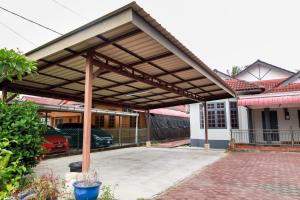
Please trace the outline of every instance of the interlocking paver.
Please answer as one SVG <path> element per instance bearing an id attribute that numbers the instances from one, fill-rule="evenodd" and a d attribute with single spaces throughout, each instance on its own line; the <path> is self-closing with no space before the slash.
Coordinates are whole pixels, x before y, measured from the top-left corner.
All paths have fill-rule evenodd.
<path id="1" fill-rule="evenodd" d="M 229 155 L 189 178 L 168 190 L 156 198 L 158 200 L 171 200 L 178 199 L 182 200 L 186 199 L 193 200 L 238 200 L 242 199 L 247 200 L 300 200 L 300 153 L 283 153 L 261 152 L 236 152 Z"/>

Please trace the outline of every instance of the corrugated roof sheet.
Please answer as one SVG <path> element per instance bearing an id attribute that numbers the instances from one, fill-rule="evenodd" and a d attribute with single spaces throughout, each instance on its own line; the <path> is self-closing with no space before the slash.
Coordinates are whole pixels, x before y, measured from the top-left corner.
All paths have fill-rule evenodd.
<path id="1" fill-rule="evenodd" d="M 95 80 L 93 87 L 94 96 L 94 103 L 104 103 L 117 102 L 125 107 L 133 106 L 147 108 L 151 108 L 223 98 L 231 96 L 235 93 L 199 59 L 193 54 L 140 7 L 135 3 L 131 3 L 109 14 L 56 39 L 31 51 L 27 55 L 39 58 L 39 70 L 44 74 L 35 80 L 25 77 L 26 81 L 22 81 L 7 85 L 9 90 L 44 96 L 52 96 L 69 99 L 76 99 L 76 101 L 83 101 L 86 51 L 96 50 L 94 57 L 95 73 L 97 66 L 104 69 Z M 144 102 L 130 105 L 121 103 L 126 99 L 121 97 L 130 93 L 144 92 L 144 90 L 151 90 L 150 94 L 133 95 L 132 102 Z M 138 25 L 136 15 L 148 25 L 155 29 L 155 35 L 151 35 L 146 29 Z M 173 93 L 180 96 L 180 98 L 173 98 L 165 94 Z M 172 49 L 165 44 L 165 39 L 172 44 Z M 155 95 L 162 98 L 153 101 Z M 112 23 L 108 21 L 114 19 L 119 19 Z M 130 10 L 132 15 L 126 19 Z M 164 39 L 157 39 L 157 35 Z"/>

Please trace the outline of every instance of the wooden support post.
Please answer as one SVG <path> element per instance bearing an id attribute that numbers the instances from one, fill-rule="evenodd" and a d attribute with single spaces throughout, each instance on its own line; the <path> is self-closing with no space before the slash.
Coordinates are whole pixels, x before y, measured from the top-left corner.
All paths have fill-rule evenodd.
<path id="1" fill-rule="evenodd" d="M 46 110 L 45 117 L 45 124 L 48 125 L 48 112 Z"/>
<path id="2" fill-rule="evenodd" d="M 135 133 L 135 144 L 138 144 L 138 121 L 139 117 L 137 114 L 136 118 L 136 122 Z"/>
<path id="3" fill-rule="evenodd" d="M 118 136 L 119 146 L 122 146 L 121 133 L 122 130 L 120 129 L 122 128 L 121 123 L 121 114 L 119 117 L 119 125 Z"/>
<path id="4" fill-rule="evenodd" d="M 208 126 L 207 117 L 208 119 L 207 114 L 207 106 L 206 102 L 203 103 L 204 113 L 204 122 L 205 136 L 205 140 L 204 147 L 205 149 L 209 149 L 208 136 Z"/>
<path id="5" fill-rule="evenodd" d="M 85 88 L 84 105 L 84 109 L 83 138 L 83 155 L 82 171 L 84 172 L 88 172 L 90 167 L 90 155 L 91 135 L 91 123 L 92 95 L 92 90 L 93 70 L 93 64 L 92 59 L 93 61 L 93 56 L 91 52 L 88 52 L 88 55 L 86 60 L 85 71 Z"/>
<path id="6" fill-rule="evenodd" d="M 146 118 L 147 132 L 147 138 L 146 145 L 147 147 L 151 147 L 151 128 L 150 113 L 148 109 L 145 113 L 146 114 Z"/>

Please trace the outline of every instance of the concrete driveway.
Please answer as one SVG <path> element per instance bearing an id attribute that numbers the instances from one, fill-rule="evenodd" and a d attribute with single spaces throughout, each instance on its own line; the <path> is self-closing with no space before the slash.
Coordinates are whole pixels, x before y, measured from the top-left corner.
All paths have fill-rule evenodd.
<path id="1" fill-rule="evenodd" d="M 129 148 L 93 153 L 91 155 L 91 169 L 95 169 L 98 173 L 104 185 L 115 187 L 114 191 L 116 198 L 123 200 L 135 200 L 138 198 L 152 198 L 157 194 L 162 192 L 179 181 L 189 176 L 200 169 L 216 161 L 225 155 L 223 151 L 212 150 L 208 151 L 199 149 L 181 148 L 174 148 L 170 149 L 164 148 L 154 148 L 136 147 L 134 148 Z M 67 157 L 47 160 L 43 161 L 36 167 L 35 172 L 40 175 L 46 173 L 52 170 L 55 175 L 58 175 L 63 178 L 65 173 L 69 171 L 68 165 L 69 163 L 81 160 L 81 156 L 71 156 Z"/>

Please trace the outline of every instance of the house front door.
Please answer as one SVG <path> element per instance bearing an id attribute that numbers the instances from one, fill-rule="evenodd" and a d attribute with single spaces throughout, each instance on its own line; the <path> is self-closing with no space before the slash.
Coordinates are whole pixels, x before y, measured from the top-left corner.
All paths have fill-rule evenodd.
<path id="1" fill-rule="evenodd" d="M 267 143 L 272 143 L 275 141 L 279 141 L 278 123 L 277 115 L 277 111 L 273 111 L 265 110 L 266 111 L 262 111 L 262 115 L 263 133 L 263 137 L 264 141 L 267 141 Z"/>

